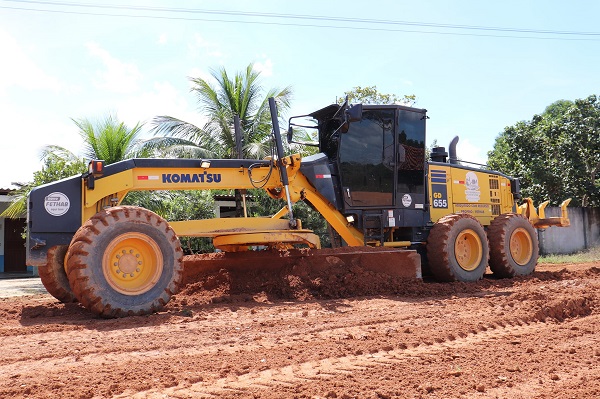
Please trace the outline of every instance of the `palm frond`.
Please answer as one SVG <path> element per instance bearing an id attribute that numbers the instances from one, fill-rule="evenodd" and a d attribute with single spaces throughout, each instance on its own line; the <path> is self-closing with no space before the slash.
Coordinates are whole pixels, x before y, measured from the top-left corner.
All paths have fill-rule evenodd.
<path id="1" fill-rule="evenodd" d="M 198 141 L 205 138 L 205 132 L 200 128 L 195 125 L 170 116 L 157 116 L 152 120 L 150 132 L 155 135 L 162 134 L 173 137 L 177 137 L 191 141 Z"/>
<path id="2" fill-rule="evenodd" d="M 145 156 L 158 157 L 170 157 L 199 158 L 205 158 L 218 157 L 217 152 L 220 147 L 213 139 L 201 146 L 191 141 L 173 137 L 157 137 L 143 141 L 142 148 L 149 154 Z"/>
<path id="3" fill-rule="evenodd" d="M 78 126 L 80 135 L 84 142 L 84 157 L 89 160 L 94 159 L 102 159 L 108 164 L 114 163 L 129 158 L 134 151 L 137 139 L 140 133 L 143 125 L 139 123 L 131 129 L 126 126 L 123 122 L 119 122 L 116 117 L 112 115 L 108 115 L 102 120 L 94 124 L 87 119 L 73 119 L 74 123 Z"/>
<path id="4" fill-rule="evenodd" d="M 237 157 L 235 136 L 233 123 L 234 115 L 238 115 L 241 123 L 243 151 L 245 155 L 254 158 L 262 158 L 270 153 L 271 128 L 270 111 L 267 98 L 275 97 L 281 114 L 289 109 L 291 98 L 291 88 L 267 90 L 267 97 L 262 97 L 263 89 L 260 83 L 260 73 L 254 69 L 254 65 L 250 62 L 245 69 L 231 76 L 224 67 L 210 71 L 214 82 L 199 78 L 190 78 L 192 85 L 191 91 L 195 96 L 201 111 L 208 121 L 202 129 L 179 119 L 168 116 L 159 116 L 154 118 L 151 130 L 155 135 L 164 134 L 170 137 L 176 137 L 194 142 L 200 148 L 221 157 Z M 174 152 L 176 145 L 182 145 L 180 154 L 189 154 L 192 147 L 187 144 L 173 142 L 173 147 L 167 147 Z"/>
<path id="5" fill-rule="evenodd" d="M 50 157 L 56 157 L 57 159 L 61 159 L 67 162 L 79 161 L 79 157 L 69 150 L 63 147 L 55 145 L 48 145 L 43 147 L 40 153 L 40 160 L 44 160 Z"/>

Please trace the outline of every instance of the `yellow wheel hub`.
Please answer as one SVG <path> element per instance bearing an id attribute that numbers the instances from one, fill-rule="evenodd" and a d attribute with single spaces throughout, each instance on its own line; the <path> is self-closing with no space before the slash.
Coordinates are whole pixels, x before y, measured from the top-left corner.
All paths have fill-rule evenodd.
<path id="1" fill-rule="evenodd" d="M 531 260 L 533 253 L 533 245 L 531 237 L 529 233 L 523 228 L 518 228 L 513 231 L 510 237 L 509 245 L 510 247 L 510 253 L 514 261 L 518 264 L 522 266 L 527 264 Z"/>
<path id="2" fill-rule="evenodd" d="M 466 229 L 459 234 L 455 242 L 454 249 L 456 260 L 461 268 L 467 271 L 473 271 L 478 267 L 482 260 L 483 252 L 481 240 L 475 231 L 471 229 Z"/>
<path id="3" fill-rule="evenodd" d="M 102 264 L 104 276 L 111 287 L 122 294 L 129 295 L 138 295 L 148 291 L 158 282 L 163 270 L 163 257 L 159 247 L 153 239 L 143 233 L 131 232 L 120 235 L 112 240 L 104 253 Z"/>

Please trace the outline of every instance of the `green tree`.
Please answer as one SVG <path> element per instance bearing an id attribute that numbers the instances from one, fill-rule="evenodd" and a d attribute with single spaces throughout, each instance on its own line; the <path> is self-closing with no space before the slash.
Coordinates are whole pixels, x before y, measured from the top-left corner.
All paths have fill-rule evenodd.
<path id="1" fill-rule="evenodd" d="M 302 220 L 303 228 L 313 230 L 320 238 L 322 247 L 329 247 L 331 244 L 326 222 L 322 215 L 302 200 L 293 205 L 293 212 L 295 218 Z M 249 216 L 255 216 L 272 215 L 279 211 L 285 204 L 280 200 L 271 198 L 264 190 L 250 190 L 251 196 L 254 206 L 249 209 Z"/>
<path id="2" fill-rule="evenodd" d="M 72 158 L 66 158 L 61 154 L 57 154 L 48 150 L 43 153 L 42 157 L 43 165 L 41 170 L 34 172 L 32 182 L 22 185 L 12 194 L 13 200 L 10 205 L 0 216 L 10 218 L 22 218 L 26 216 L 27 206 L 27 197 L 30 191 L 35 187 L 85 172 L 87 168 L 86 164 L 82 159 Z"/>
<path id="3" fill-rule="evenodd" d="M 143 124 L 138 123 L 132 128 L 128 128 L 124 122 L 119 122 L 115 116 L 110 115 L 94 124 L 87 119 L 72 119 L 79 129 L 79 133 L 84 143 L 84 150 L 83 157 L 89 160 L 95 159 L 104 160 L 107 165 L 120 161 L 138 156 L 143 156 L 146 151 L 143 147 L 139 138 Z"/>
<path id="4" fill-rule="evenodd" d="M 344 95 L 337 100 L 338 104 L 342 104 L 347 96 L 349 103 L 376 104 L 400 104 L 413 105 L 416 101 L 416 95 L 405 95 L 401 97 L 394 94 L 388 94 L 380 93 L 375 86 L 365 86 L 367 87 L 355 86 L 352 90 L 344 92 Z"/>
<path id="5" fill-rule="evenodd" d="M 529 121 L 522 121 L 506 128 L 496 139 L 493 150 L 488 153 L 489 163 L 491 167 L 520 179 L 523 196 L 534 198 L 535 203 L 549 199 L 553 205 L 569 197 L 573 198 L 572 204 L 578 206 L 600 206 L 600 186 L 597 181 L 600 168 L 600 103 L 595 95 L 586 98 L 573 101 L 560 100 L 548 106 L 542 114 L 536 115 Z"/>
<path id="6" fill-rule="evenodd" d="M 253 64 L 249 64 L 243 72 L 238 72 L 231 78 L 224 67 L 211 73 L 215 83 L 201 78 L 190 78 L 193 85 L 191 91 L 196 95 L 202 115 L 208 119 L 203 128 L 170 116 L 159 116 L 154 118 L 152 130 L 156 135 L 163 134 L 167 137 L 153 139 L 148 145 L 178 156 L 191 157 L 241 158 L 260 159 L 271 154 L 272 143 L 271 136 L 272 126 L 268 98 L 274 97 L 280 113 L 284 112 L 289 108 L 291 96 L 291 88 L 287 87 L 281 90 L 274 88 L 267 90 L 265 97 L 259 79 L 261 73 L 254 70 Z M 242 154 L 237 153 L 234 123 L 235 114 L 240 118 Z M 240 190 L 235 190 L 236 208 L 236 216 L 242 216 L 242 203 Z"/>
<path id="7" fill-rule="evenodd" d="M 83 159 L 76 155 L 72 151 L 60 146 L 50 145 L 43 148 L 41 156 L 43 163 L 42 170 L 34 173 L 33 182 L 21 186 L 14 194 L 14 199 L 11 204 L 0 216 L 15 218 L 24 217 L 26 213 L 27 197 L 30 191 L 37 186 L 85 172 L 87 168 L 87 161 L 94 159 L 102 159 L 108 164 L 137 156 L 143 156 L 146 152 L 139 137 L 142 125 L 138 124 L 131 129 L 111 115 L 94 124 L 87 119 L 72 120 L 79 127 L 79 133 L 84 143 Z"/>
<path id="8" fill-rule="evenodd" d="M 154 142 L 158 146 L 194 156 L 193 146 L 197 147 L 196 153 L 221 158 L 238 158 L 234 128 L 234 115 L 239 116 L 242 130 L 242 154 L 243 158 L 258 159 L 270 155 L 271 133 L 272 128 L 268 101 L 268 97 L 274 97 L 281 114 L 289 108 L 291 96 L 291 88 L 287 87 L 281 90 L 274 88 L 268 90 L 263 97 L 264 91 L 260 84 L 260 72 L 254 71 L 253 64 L 249 64 L 243 72 L 238 72 L 231 78 L 224 67 L 211 73 L 215 83 L 201 78 L 189 78 L 193 85 L 191 91 L 195 94 L 202 115 L 208 119 L 203 128 L 170 116 L 159 116 L 153 119 L 152 131 L 156 134 L 165 134 L 167 139 L 159 138 Z"/>
<path id="9" fill-rule="evenodd" d="M 202 219 L 214 218 L 214 199 L 210 190 L 185 190 L 181 191 L 155 191 L 151 192 L 143 191 L 134 191 L 129 193 L 126 198 L 126 203 L 146 208 L 151 210 L 169 221 L 197 220 Z M 180 237 L 180 241 L 185 254 L 208 252 L 215 251 L 210 238 L 193 237 Z"/>

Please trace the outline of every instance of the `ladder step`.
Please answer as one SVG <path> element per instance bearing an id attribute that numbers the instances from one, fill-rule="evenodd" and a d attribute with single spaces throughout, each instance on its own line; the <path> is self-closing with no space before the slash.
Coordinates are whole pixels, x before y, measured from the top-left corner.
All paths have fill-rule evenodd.
<path id="1" fill-rule="evenodd" d="M 365 245 L 372 240 L 378 240 L 383 246 L 385 236 L 384 233 L 384 229 L 383 214 L 379 213 L 363 213 L 363 229 L 364 241 Z M 367 226 L 369 221 L 374 222 L 377 226 L 369 229 Z M 374 231 L 374 233 L 368 234 L 368 230 Z"/>

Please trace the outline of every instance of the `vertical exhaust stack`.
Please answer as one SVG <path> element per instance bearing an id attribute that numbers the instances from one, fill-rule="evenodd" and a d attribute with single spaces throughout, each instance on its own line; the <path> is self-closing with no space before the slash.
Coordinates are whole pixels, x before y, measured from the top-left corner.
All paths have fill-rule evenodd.
<path id="1" fill-rule="evenodd" d="M 459 136 L 455 136 L 452 140 L 449 145 L 449 160 L 450 164 L 459 164 L 458 159 L 456 153 L 456 146 L 459 140 Z"/>

